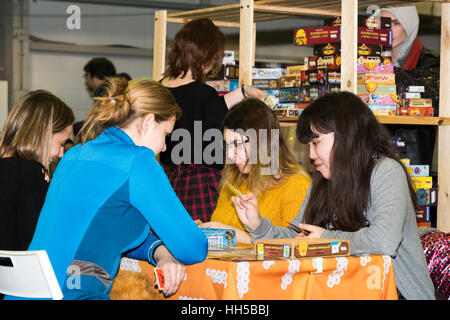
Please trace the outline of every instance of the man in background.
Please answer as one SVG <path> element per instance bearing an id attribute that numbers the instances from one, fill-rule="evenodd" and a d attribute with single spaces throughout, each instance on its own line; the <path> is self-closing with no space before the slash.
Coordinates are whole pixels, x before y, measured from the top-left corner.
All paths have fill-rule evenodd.
<path id="1" fill-rule="evenodd" d="M 105 92 L 105 84 L 104 86 L 105 77 L 116 76 L 116 71 L 115 67 L 112 62 L 105 58 L 101 57 L 97 57 L 90 60 L 84 67 L 84 74 L 85 84 L 88 91 L 91 97 L 97 97 L 102 96 Z"/>

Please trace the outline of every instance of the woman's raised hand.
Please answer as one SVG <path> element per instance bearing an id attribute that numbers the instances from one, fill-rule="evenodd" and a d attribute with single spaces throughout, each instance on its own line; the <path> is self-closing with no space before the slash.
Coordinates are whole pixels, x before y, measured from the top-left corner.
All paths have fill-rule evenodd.
<path id="1" fill-rule="evenodd" d="M 260 225 L 261 221 L 256 197 L 251 193 L 247 194 L 241 196 L 243 197 L 232 196 L 231 199 L 235 206 L 238 216 L 241 221 L 246 227 L 252 231 L 256 229 Z"/>

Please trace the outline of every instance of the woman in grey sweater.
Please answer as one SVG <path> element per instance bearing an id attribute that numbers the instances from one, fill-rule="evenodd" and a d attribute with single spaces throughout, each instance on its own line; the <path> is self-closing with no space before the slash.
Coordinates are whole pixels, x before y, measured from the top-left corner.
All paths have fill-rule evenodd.
<path id="1" fill-rule="evenodd" d="M 413 299 L 435 299 L 434 288 L 428 272 L 425 258 L 417 230 L 416 213 L 416 196 L 409 177 L 405 169 L 399 160 L 387 130 L 378 122 L 370 109 L 354 94 L 347 92 L 340 92 L 323 96 L 308 106 L 300 116 L 297 127 L 297 137 L 303 143 L 310 143 L 310 157 L 316 168 L 310 187 L 298 215 L 291 222 L 308 231 L 310 238 L 324 238 L 347 239 L 351 241 L 352 255 L 370 254 L 387 255 L 392 257 L 396 283 L 400 298 Z M 256 198 L 250 193 L 241 198 L 237 197 L 232 198 L 240 219 L 252 236 L 252 240 L 267 238 L 286 238 L 305 235 L 286 228 L 273 226 L 270 221 L 259 216 Z"/>

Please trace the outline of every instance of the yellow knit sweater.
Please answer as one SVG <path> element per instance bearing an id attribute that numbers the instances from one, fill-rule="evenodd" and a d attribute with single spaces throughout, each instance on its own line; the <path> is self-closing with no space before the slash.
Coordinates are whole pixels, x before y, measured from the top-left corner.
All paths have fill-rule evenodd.
<path id="1" fill-rule="evenodd" d="M 310 177 L 300 174 L 289 177 L 280 187 L 268 190 L 257 196 L 259 212 L 262 217 L 270 219 L 273 225 L 277 226 L 286 227 L 291 220 L 298 214 L 301 205 L 311 182 Z M 227 188 L 223 188 L 220 194 L 216 208 L 211 217 L 211 221 L 217 221 L 245 231 L 244 225 L 240 221 L 236 212 L 234 205 L 231 200 L 232 192 Z M 238 189 L 244 194 L 249 193 L 244 182 Z"/>

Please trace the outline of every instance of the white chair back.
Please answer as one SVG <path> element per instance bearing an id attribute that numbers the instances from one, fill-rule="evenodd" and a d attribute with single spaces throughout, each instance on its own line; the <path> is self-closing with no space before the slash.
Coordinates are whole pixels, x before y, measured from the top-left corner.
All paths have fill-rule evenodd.
<path id="1" fill-rule="evenodd" d="M 59 300 L 63 298 L 62 292 L 55 275 L 46 251 L 45 250 L 31 251 L 0 251 L 0 293 L 13 296 L 27 298 L 50 298 L 54 300 Z"/>

